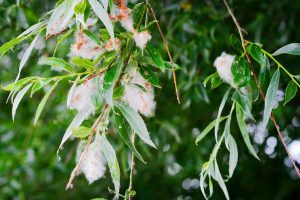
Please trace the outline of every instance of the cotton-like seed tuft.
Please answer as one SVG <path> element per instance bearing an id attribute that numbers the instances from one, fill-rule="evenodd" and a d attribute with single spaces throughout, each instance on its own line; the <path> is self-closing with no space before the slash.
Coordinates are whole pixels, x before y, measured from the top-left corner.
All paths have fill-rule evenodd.
<path id="1" fill-rule="evenodd" d="M 55 23 L 54 22 L 52 27 L 49 27 L 49 30 L 48 35 L 50 36 L 59 34 L 66 30 L 69 27 L 66 25 L 63 27 L 61 26 L 63 22 L 64 18 L 62 17 L 60 17 Z"/>
<path id="2" fill-rule="evenodd" d="M 143 31 L 139 33 L 137 32 L 134 33 L 134 39 L 136 44 L 140 49 L 144 49 L 147 43 L 147 42 L 151 40 L 151 36 L 147 31 Z"/>
<path id="3" fill-rule="evenodd" d="M 156 107 L 156 103 L 154 99 L 154 90 L 153 86 L 140 75 L 140 73 L 133 69 L 130 73 L 130 79 L 132 79 L 128 82 L 124 81 L 125 83 L 124 82 L 125 89 L 123 99 L 131 108 L 137 112 L 139 112 L 145 116 L 150 117 L 154 115 L 155 107 Z M 138 86 L 136 85 L 139 85 L 143 87 L 146 91 L 145 91 Z"/>
<path id="4" fill-rule="evenodd" d="M 222 79 L 233 87 L 235 88 L 236 86 L 233 81 L 233 76 L 231 71 L 231 67 L 234 61 L 234 59 L 235 57 L 231 55 L 226 53 L 227 52 L 222 52 L 221 56 L 217 57 L 215 61 L 214 62 L 214 66 L 215 66 L 217 70 L 219 75 Z"/>
<path id="5" fill-rule="evenodd" d="M 89 80 L 76 87 L 73 93 L 69 107 L 70 109 L 74 109 L 78 111 L 79 112 L 85 109 L 93 108 L 94 106 L 92 102 L 92 95 L 96 93 L 97 91 L 96 80 L 94 79 L 90 79 L 92 80 Z"/>
<path id="6" fill-rule="evenodd" d="M 102 48 L 98 45 L 90 38 L 80 31 L 79 31 L 77 32 L 76 33 L 76 43 L 71 45 L 71 52 L 74 56 L 78 56 L 87 59 L 93 59 L 95 58 L 103 52 Z"/>
<path id="7" fill-rule="evenodd" d="M 81 166 L 81 171 L 85 176 L 89 183 L 90 184 L 104 176 L 106 168 L 106 160 L 102 152 L 101 146 L 99 140 L 97 140 L 97 136 L 95 140 L 95 141 L 91 144 Z M 78 146 L 77 151 L 76 162 L 78 162 L 80 158 L 84 148 L 84 146 L 82 142 L 80 142 Z"/>

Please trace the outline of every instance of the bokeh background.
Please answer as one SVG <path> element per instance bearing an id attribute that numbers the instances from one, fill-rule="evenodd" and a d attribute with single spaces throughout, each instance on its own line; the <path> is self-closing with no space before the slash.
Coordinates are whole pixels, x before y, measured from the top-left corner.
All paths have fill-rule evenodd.
<path id="1" fill-rule="evenodd" d="M 221 0 L 164 0 L 156 1 L 152 0 L 152 4 L 159 18 L 175 60 L 183 69 L 177 72 L 178 80 L 182 103 L 177 105 L 170 73 L 162 74 L 161 79 L 162 89 L 156 90 L 157 109 L 155 117 L 146 120 L 151 135 L 158 147 L 156 151 L 141 144 L 137 144 L 148 164 L 137 162 L 137 171 L 134 177 L 134 188 L 137 192 L 137 199 L 204 199 L 199 188 L 199 173 L 202 165 L 208 158 L 214 144 L 214 137 L 208 137 L 196 147 L 195 138 L 200 132 L 215 116 L 224 91 L 225 85 L 213 90 L 204 88 L 202 81 L 210 74 L 214 72 L 213 61 L 223 51 L 235 54 L 230 45 L 229 38 L 232 33 L 237 34 L 236 29 Z M 11 104 L 6 104 L 7 93 L 0 90 L 0 199 L 90 199 L 100 197 L 109 198 L 113 197 L 107 191 L 108 187 L 113 188 L 109 173 L 102 179 L 90 185 L 82 175 L 76 178 L 72 191 L 64 191 L 71 171 L 75 165 L 76 141 L 68 142 L 62 154 L 62 161 L 57 160 L 56 151 L 65 130 L 75 113 L 67 110 L 65 101 L 69 84 L 64 82 L 48 102 L 45 111 L 36 127 L 33 126 L 33 115 L 44 93 L 40 93 L 31 98 L 23 98 L 14 123 L 11 118 Z M 299 199 L 300 193 L 299 182 L 286 157 L 286 153 L 277 138 L 274 128 L 270 125 L 268 131 L 260 129 L 259 125 L 262 115 L 263 103 L 253 109 L 253 113 L 259 124 L 249 124 L 249 129 L 261 161 L 258 161 L 249 154 L 235 123 L 232 127 L 233 134 L 237 141 L 239 152 L 239 162 L 233 177 L 227 183 L 231 199 Z M 241 25 L 247 32 L 246 39 L 261 43 L 271 52 L 287 43 L 300 42 L 300 0 L 274 0 L 270 1 L 252 0 L 231 0 L 230 3 Z M 41 16 L 54 7 L 55 0 L 0 0 L 0 44 L 14 38 L 29 26 L 37 22 Z M 298 95 L 291 103 L 284 107 L 280 101 L 275 113 L 288 144 L 300 138 L 300 108 Z M 11 82 L 16 77 L 21 55 L 29 44 L 24 42 L 0 58 L 0 81 L 1 85 Z M 49 40 L 45 44 L 41 38 L 23 73 L 23 77 L 29 75 L 50 76 L 53 72 L 36 64 L 41 56 L 52 55 L 56 40 Z M 115 134 L 111 134 L 111 140 L 116 148 L 121 168 L 121 188 L 123 192 L 128 188 L 129 174 L 128 165 L 129 151 Z M 280 61 L 292 72 L 300 74 L 300 58 L 292 56 L 279 56 Z M 155 26 L 152 26 L 152 44 L 159 49 L 167 60 L 162 41 Z M 222 148 L 218 158 L 221 169 L 226 176 L 228 166 L 226 149 Z M 58 51 L 58 57 L 67 57 L 70 41 L 66 41 Z M 288 83 L 288 78 L 283 74 L 278 95 L 279 101 Z M 215 182 L 213 199 L 224 199 L 222 192 Z"/>

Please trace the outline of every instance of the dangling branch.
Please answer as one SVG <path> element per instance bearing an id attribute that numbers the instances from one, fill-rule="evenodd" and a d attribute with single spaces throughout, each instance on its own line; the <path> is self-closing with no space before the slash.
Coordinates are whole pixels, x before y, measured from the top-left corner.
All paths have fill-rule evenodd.
<path id="1" fill-rule="evenodd" d="M 234 14 L 231 9 L 226 0 L 223 0 L 224 3 L 226 7 L 238 30 L 243 49 L 245 53 L 246 58 L 250 68 L 252 76 L 254 77 L 256 84 L 258 87 L 260 95 L 265 103 L 265 96 L 262 89 L 254 70 L 253 66 L 252 65 L 251 59 L 248 53 L 246 48 L 246 44 L 243 35 L 243 30 L 239 24 Z M 278 134 L 278 136 L 285 149 L 292 164 L 299 178 L 300 178 L 300 171 L 292 157 L 290 152 L 285 141 L 284 140 L 283 136 L 280 130 L 280 128 L 272 112 L 271 115 L 271 119 L 273 123 Z"/>
<path id="2" fill-rule="evenodd" d="M 71 189 L 73 186 L 73 181 L 78 174 L 79 174 L 81 167 L 82 163 L 84 160 L 87 154 L 91 143 L 94 135 L 96 131 L 97 127 L 98 127 L 102 120 L 104 115 L 106 114 L 108 107 L 108 105 L 106 105 L 103 110 L 103 111 L 99 117 L 97 119 L 93 125 L 92 128 L 91 134 L 89 135 L 87 144 L 84 150 L 81 155 L 79 160 L 76 166 L 73 170 L 71 174 L 70 178 L 66 187 L 66 190 Z"/>
<path id="3" fill-rule="evenodd" d="M 129 200 L 133 200 L 133 194 L 132 196 L 133 186 L 133 175 L 135 164 L 134 158 L 134 154 L 132 151 L 131 156 L 130 171 L 130 176 L 129 189 L 128 187 L 129 193 Z M 135 133 L 133 133 L 132 143 L 134 144 L 135 140 Z"/>
<path id="4" fill-rule="evenodd" d="M 169 59 L 171 63 L 172 71 L 173 80 L 176 94 L 176 97 L 179 104 L 180 104 L 180 100 L 178 88 L 176 77 L 175 68 L 174 69 L 174 64 L 171 53 L 170 52 L 168 43 L 160 26 L 159 21 L 158 21 L 155 13 L 150 3 L 147 0 L 147 3 L 149 7 L 153 17 L 155 20 L 159 31 L 164 43 L 165 48 L 167 52 Z"/>

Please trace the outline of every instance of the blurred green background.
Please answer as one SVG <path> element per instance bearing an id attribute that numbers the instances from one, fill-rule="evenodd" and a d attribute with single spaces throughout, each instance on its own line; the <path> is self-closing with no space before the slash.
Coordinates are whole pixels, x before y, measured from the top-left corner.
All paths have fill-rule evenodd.
<path id="1" fill-rule="evenodd" d="M 234 54 L 234 50 L 230 46 L 229 38 L 232 33 L 236 34 L 236 29 L 221 0 L 192 0 L 188 1 L 163 0 L 151 2 L 159 18 L 175 60 L 183 69 L 177 73 L 182 104 L 177 104 L 170 72 L 161 76 L 162 89 L 156 90 L 157 109 L 155 117 L 146 120 L 151 136 L 159 148 L 156 150 L 137 144 L 148 164 L 137 161 L 137 172 L 134 177 L 134 188 L 137 192 L 137 199 L 204 199 L 199 188 L 199 175 L 201 166 L 208 158 L 214 144 L 214 137 L 208 137 L 196 147 L 195 138 L 200 132 L 215 116 L 225 88 L 224 84 L 215 90 L 205 89 L 202 83 L 205 78 L 215 71 L 213 60 L 224 51 Z M 21 103 L 15 121 L 11 120 L 11 104 L 6 104 L 7 93 L 0 90 L 0 199 L 90 199 L 98 197 L 112 198 L 106 188 L 113 188 L 109 173 L 104 178 L 89 185 L 83 175 L 77 176 L 72 191 L 65 191 L 65 186 L 75 163 L 76 141 L 69 141 L 61 155 L 63 160 L 57 161 L 56 151 L 65 130 L 75 113 L 67 110 L 65 100 L 69 87 L 69 83 L 63 83 L 48 102 L 45 111 L 36 127 L 33 126 L 33 117 L 43 92 L 30 99 L 27 95 Z M 286 153 L 279 141 L 275 140 L 276 134 L 274 127 L 270 126 L 267 132 L 254 125 L 248 125 L 261 161 L 258 161 L 249 154 L 235 124 L 232 126 L 233 134 L 237 141 L 239 150 L 239 162 L 233 178 L 226 183 L 232 199 L 299 199 L 300 193 L 299 183 L 286 157 Z M 251 0 L 231 0 L 230 3 L 241 25 L 247 32 L 245 39 L 263 44 L 264 48 L 272 52 L 287 43 L 300 42 L 300 0 L 275 0 L 271 1 Z M 29 26 L 37 22 L 41 16 L 54 7 L 55 0 L 0 0 L 0 44 L 14 38 Z M 275 112 L 276 117 L 288 143 L 299 138 L 300 116 L 299 96 L 284 108 L 281 101 Z M 16 77 L 21 53 L 29 46 L 28 42 L 24 42 L 0 58 L 0 81 L 1 85 L 11 82 Z M 23 72 L 23 77 L 30 75 L 49 76 L 53 72 L 36 64 L 41 56 L 53 53 L 55 40 L 51 39 L 45 44 L 40 39 L 38 47 L 33 53 Z M 121 189 L 123 193 L 128 186 L 129 177 L 128 162 L 130 154 L 127 148 L 116 134 L 111 134 L 111 140 L 116 148 L 121 168 Z M 291 72 L 300 74 L 300 58 L 291 56 L 282 56 L 278 58 Z M 167 55 L 164 50 L 163 43 L 155 26 L 152 26 L 152 44 L 160 49 L 167 61 Z M 218 159 L 223 175 L 227 175 L 227 151 L 223 148 Z M 58 50 L 58 56 L 65 57 L 70 49 L 68 41 Z M 213 199 L 224 199 L 222 192 L 215 182 Z M 263 104 L 259 107 L 255 107 L 253 113 L 258 122 L 261 120 Z M 284 91 L 289 79 L 283 75 L 280 87 Z"/>

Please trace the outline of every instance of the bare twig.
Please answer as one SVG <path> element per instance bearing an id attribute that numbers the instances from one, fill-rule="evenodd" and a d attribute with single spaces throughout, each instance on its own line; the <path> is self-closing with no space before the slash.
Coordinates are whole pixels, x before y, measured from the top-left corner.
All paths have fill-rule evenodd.
<path id="1" fill-rule="evenodd" d="M 159 21 L 158 21 L 155 13 L 150 3 L 148 2 L 147 2 L 153 17 L 155 20 L 159 31 L 164 43 L 165 48 L 167 52 L 169 59 L 171 63 L 172 69 L 173 80 L 176 94 L 176 97 L 179 104 L 180 104 L 180 100 L 178 88 L 177 83 L 175 70 L 174 65 L 174 63 L 170 52 L 168 43 L 160 26 Z"/>
<path id="2" fill-rule="evenodd" d="M 262 90 L 256 74 L 252 65 L 250 56 L 249 55 L 246 48 L 246 44 L 243 35 L 243 30 L 240 26 L 234 14 L 231 9 L 226 0 L 223 0 L 224 3 L 227 9 L 237 28 L 239 33 L 243 48 L 245 52 L 245 55 L 251 71 L 251 73 L 255 80 L 256 84 L 258 87 L 260 95 L 262 98 L 265 103 L 265 96 Z M 280 130 L 280 128 L 272 112 L 271 115 L 271 119 L 273 123 L 278 134 L 278 136 L 285 149 L 292 164 L 299 178 L 300 178 L 300 171 L 292 157 L 290 152 L 285 141 L 284 140 L 283 136 Z"/>
<path id="3" fill-rule="evenodd" d="M 129 187 L 128 189 L 130 193 L 129 198 L 129 200 L 133 200 L 133 195 L 131 193 L 133 190 L 133 175 L 135 164 L 134 158 L 134 154 L 132 151 L 131 156 L 130 171 L 130 178 Z M 134 144 L 135 140 L 135 133 L 133 133 L 132 143 Z"/>
<path id="4" fill-rule="evenodd" d="M 102 120 L 104 115 L 105 115 L 107 111 L 108 105 L 106 105 L 103 110 L 103 111 L 99 117 L 97 119 L 93 125 L 92 128 L 91 134 L 89 135 L 87 144 L 84 150 L 81 155 L 79 160 L 76 166 L 73 170 L 71 174 L 70 178 L 66 187 L 66 190 L 71 189 L 73 186 L 73 181 L 78 174 L 79 174 L 81 167 L 83 161 L 86 156 L 93 138 L 93 137 L 95 133 L 97 128 Z"/>

